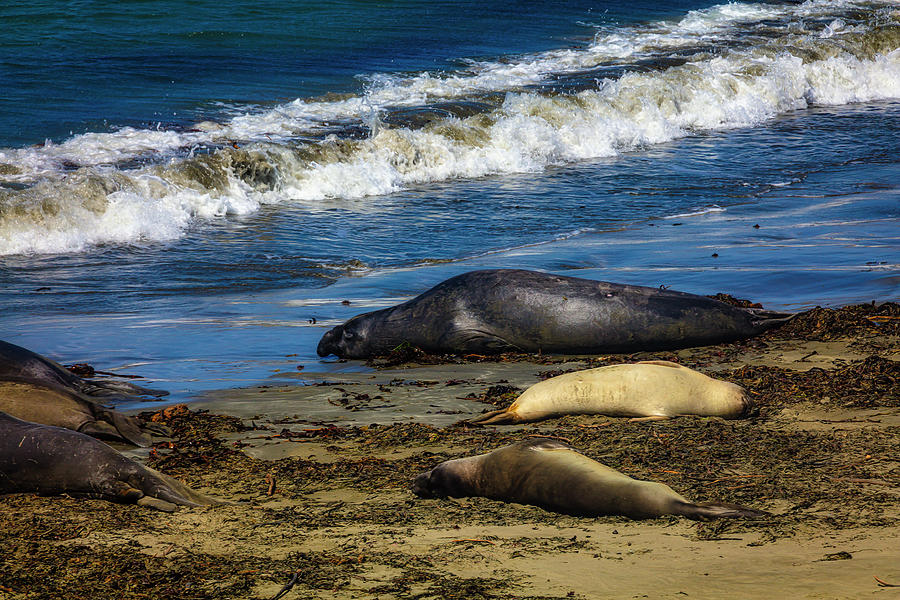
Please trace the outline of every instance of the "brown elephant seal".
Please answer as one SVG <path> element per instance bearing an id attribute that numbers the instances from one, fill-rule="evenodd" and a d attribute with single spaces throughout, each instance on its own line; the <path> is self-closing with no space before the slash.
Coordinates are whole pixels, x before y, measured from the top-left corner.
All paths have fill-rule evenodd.
<path id="1" fill-rule="evenodd" d="M 131 443 L 140 446 L 147 446 L 151 443 L 147 433 L 152 432 L 158 435 L 168 435 L 168 429 L 155 423 L 144 423 L 133 417 L 102 405 L 67 388 L 18 379 L 0 380 L 0 410 L 14 417 L 36 423 L 66 428 L 97 437 Z"/>
<path id="2" fill-rule="evenodd" d="M 87 380 L 77 376 L 56 362 L 22 347 L 0 340 L 0 379 L 23 379 L 68 388 L 89 396 L 105 397 L 110 400 L 126 399 L 138 396 L 162 396 L 169 395 L 167 391 L 151 389 L 120 381 Z"/>
<path id="3" fill-rule="evenodd" d="M 343 358 L 365 358 L 384 355 L 405 342 L 431 353 L 497 353 L 511 351 L 568 354 L 588 354 L 661 350 L 722 343 L 753 336 L 790 318 L 787 313 L 740 308 L 706 297 L 669 290 L 611 283 L 523 270 L 498 269 L 469 272 L 449 279 L 411 300 L 396 306 L 359 315 L 325 333 L 318 344 L 317 352 L 321 356 L 333 354 Z"/>
<path id="4" fill-rule="evenodd" d="M 679 515 L 698 520 L 726 517 L 761 517 L 768 513 L 741 506 L 715 502 L 693 504 L 664 484 L 633 479 L 583 455 L 567 444 L 547 438 L 535 438 L 497 449 L 486 454 L 443 462 L 431 470 L 418 476 L 413 485 L 413 492 L 422 497 L 454 497 L 481 496 L 497 500 L 540 506 L 548 510 L 578 516 L 622 515 L 634 519 L 653 518 L 665 515 Z"/>
<path id="5" fill-rule="evenodd" d="M 506 409 L 488 412 L 470 421 L 479 424 L 509 424 L 533 421 L 570 414 L 599 414 L 612 416 L 660 419 L 684 415 L 715 416 L 733 418 L 741 416 L 750 406 L 749 398 L 744 389 L 736 384 L 716 379 L 676 363 L 665 361 L 643 361 L 638 363 L 613 365 L 568 373 L 539 382 L 528 388 Z"/>
<path id="6" fill-rule="evenodd" d="M 84 434 L 66 429 L 27 422 L 0 412 L 0 495 L 16 493 L 35 493 L 43 495 L 67 494 L 73 496 L 99 498 L 121 503 L 134 503 L 169 512 L 180 506 L 191 507 L 222 503 L 217 500 L 196 492 L 179 481 L 130 460 L 102 442 Z"/>

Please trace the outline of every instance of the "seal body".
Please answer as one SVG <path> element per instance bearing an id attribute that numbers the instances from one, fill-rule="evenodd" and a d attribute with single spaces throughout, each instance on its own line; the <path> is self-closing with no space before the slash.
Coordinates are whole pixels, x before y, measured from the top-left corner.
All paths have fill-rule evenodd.
<path id="1" fill-rule="evenodd" d="M 0 410 L 14 417 L 36 423 L 61 427 L 103 438 L 132 443 L 139 446 L 149 446 L 150 440 L 144 429 L 148 429 L 158 434 L 168 435 L 167 429 L 156 424 L 143 424 L 138 419 L 102 405 L 68 388 L 20 379 L 0 380 Z"/>
<path id="2" fill-rule="evenodd" d="M 667 349 L 715 344 L 752 336 L 787 318 L 786 314 L 738 308 L 707 297 L 668 290 L 610 283 L 522 270 L 501 270 L 471 271 L 449 279 L 411 300 L 396 306 L 360 315 L 329 331 L 322 337 L 317 350 L 320 356 L 335 355 L 348 358 L 365 358 L 386 354 L 404 342 L 431 353 L 496 353 L 508 351 L 583 354 Z"/>
<path id="3" fill-rule="evenodd" d="M 145 395 L 156 396 L 168 395 L 166 391 L 149 389 L 126 382 L 110 381 L 89 381 L 75 375 L 56 362 L 22 347 L 0 340 L 0 379 L 13 379 L 26 380 L 70 389 L 82 394 L 107 398 L 111 400 L 124 399 Z"/>
<path id="4" fill-rule="evenodd" d="M 481 496 L 497 500 L 540 506 L 548 510 L 578 516 L 622 515 L 635 519 L 653 518 L 665 515 L 679 515 L 698 520 L 723 517 L 760 517 L 767 513 L 745 507 L 715 502 L 698 504 L 692 503 L 664 484 L 633 479 L 583 455 L 567 444 L 547 438 L 535 438 L 498 449 L 483 455 L 447 461 L 418 476 L 413 485 L 413 492 L 422 497 L 451 497 Z"/>
<path id="5" fill-rule="evenodd" d="M 711 378 L 704 374 L 681 365 L 666 361 L 643 361 L 638 363 L 613 365 L 563 374 L 540 382 L 528 388 L 508 408 L 483 414 L 471 422 L 483 424 L 508 424 L 532 421 L 569 414 L 601 414 L 611 416 L 664 418 L 685 415 L 714 416 L 733 418 L 742 415 L 750 403 L 744 389 L 736 384 Z"/>
<path id="6" fill-rule="evenodd" d="M 166 511 L 174 510 L 178 506 L 196 506 L 220 503 L 218 501 L 192 490 L 181 482 L 143 466 L 125 457 L 107 445 L 87 435 L 66 429 L 26 422 L 0 412 L 0 494 L 23 493 L 36 493 L 44 495 L 68 494 L 74 496 L 97 498 L 123 503 L 134 503 Z"/>

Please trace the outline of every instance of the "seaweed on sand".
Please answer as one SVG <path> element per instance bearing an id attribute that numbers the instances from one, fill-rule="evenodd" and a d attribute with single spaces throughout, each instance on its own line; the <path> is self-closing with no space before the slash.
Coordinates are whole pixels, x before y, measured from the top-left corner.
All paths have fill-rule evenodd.
<path id="1" fill-rule="evenodd" d="M 495 407 L 506 407 L 516 400 L 519 395 L 524 391 L 520 388 L 506 384 L 499 384 L 490 386 L 481 395 L 470 394 L 465 398 L 494 406 Z"/>
<path id="2" fill-rule="evenodd" d="M 605 552 L 619 542 L 596 535 L 588 541 L 557 537 L 563 528 L 630 527 L 623 517 L 584 519 L 482 498 L 418 500 L 408 489 L 415 475 L 445 460 L 482 453 L 535 434 L 564 439 L 587 455 L 633 477 L 664 482 L 693 501 L 720 500 L 771 510 L 771 518 L 694 524 L 671 516 L 649 523 L 704 540 L 738 540 L 730 546 L 761 545 L 785 537 L 820 539 L 842 529 L 863 540 L 900 525 L 900 428 L 887 419 L 857 419 L 851 424 L 797 424 L 780 417 L 737 420 L 691 417 L 647 423 L 601 417 L 571 416 L 521 426 L 476 428 L 461 424 L 442 428 L 416 423 L 354 427 L 317 426 L 260 433 L 267 444 L 310 445 L 319 459 L 290 457 L 265 462 L 235 449 L 240 444 L 221 438 L 244 427 L 235 419 L 175 407 L 143 415 L 172 427 L 173 437 L 149 461 L 194 484 L 212 486 L 214 495 L 244 496 L 240 504 L 162 514 L 101 501 L 19 495 L 0 498 L 0 597 L 68 600 L 174 598 L 193 600 L 270 599 L 293 580 L 285 598 L 403 597 L 414 598 L 529 598 L 528 584 L 515 585 L 502 569 L 463 574 L 447 565 L 475 554 L 493 562 L 514 554 L 538 561 L 549 552 Z M 718 373 L 748 388 L 769 412 L 801 402 L 826 402 L 825 407 L 882 407 L 891 418 L 896 414 L 898 377 L 895 339 L 883 333 L 895 320 L 868 318 L 893 316 L 890 305 L 883 314 L 861 312 L 864 321 L 847 329 L 810 319 L 810 336 L 849 330 L 851 339 L 873 339 L 891 352 L 831 368 L 798 372 L 779 367 L 747 366 Z M 528 538 L 479 535 L 487 540 L 455 539 L 455 528 L 522 525 L 542 530 Z M 753 347 L 744 342 L 677 354 L 685 362 L 730 360 Z M 435 531 L 423 550 L 409 550 L 403 542 Z M 764 338 L 775 346 L 798 337 Z M 613 356 L 594 359 L 611 362 L 625 357 Z M 502 395 L 485 394 L 499 403 Z"/>
<path id="3" fill-rule="evenodd" d="M 208 464 L 240 453 L 219 436 L 223 433 L 242 431 L 247 429 L 240 419 L 224 415 L 215 415 L 205 411 L 192 411 L 183 403 L 152 412 L 144 412 L 138 416 L 143 419 L 168 426 L 172 432 L 172 440 L 154 443 L 148 460 L 149 466 L 171 473 L 182 473 L 187 466 L 199 464 Z"/>
<path id="4" fill-rule="evenodd" d="M 831 340 L 853 336 L 868 335 L 900 335 L 900 304 L 891 302 L 880 304 L 863 304 L 847 306 L 837 309 L 817 307 L 799 314 L 782 326 L 771 331 L 768 335 L 774 338 L 795 338 L 811 340 Z"/>
<path id="5" fill-rule="evenodd" d="M 875 356 L 830 370 L 815 367 L 803 372 L 771 366 L 745 366 L 719 374 L 751 390 L 755 404 L 767 406 L 787 406 L 803 401 L 821 403 L 838 404 L 844 407 L 866 408 L 877 407 L 900 407 L 900 362 Z"/>

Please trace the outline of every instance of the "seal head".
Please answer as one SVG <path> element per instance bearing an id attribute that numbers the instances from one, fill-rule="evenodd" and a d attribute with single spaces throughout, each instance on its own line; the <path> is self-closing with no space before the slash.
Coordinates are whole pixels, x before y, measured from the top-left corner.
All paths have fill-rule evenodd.
<path id="1" fill-rule="evenodd" d="M 394 339 L 390 331 L 383 327 L 382 323 L 390 321 L 390 313 L 396 312 L 397 306 L 356 316 L 345 323 L 334 327 L 323 335 L 317 347 L 318 356 L 324 357 L 333 354 L 340 357 L 348 357 L 357 358 L 366 357 L 371 354 L 371 339 L 378 338 L 381 342 L 381 347 L 389 350 L 402 343 L 402 339 Z"/>

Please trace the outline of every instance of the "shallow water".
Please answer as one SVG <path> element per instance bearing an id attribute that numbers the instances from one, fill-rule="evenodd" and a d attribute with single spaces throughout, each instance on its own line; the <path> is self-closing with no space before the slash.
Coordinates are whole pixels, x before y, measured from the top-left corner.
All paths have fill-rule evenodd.
<path id="1" fill-rule="evenodd" d="M 528 11 L 499 11 L 464 2 L 296 5 L 271 35 L 272 5 L 228 3 L 216 14 L 198 4 L 179 16 L 158 0 L 112 13 L 85 6 L 95 24 L 74 25 L 40 2 L 17 10 L 21 34 L 8 33 L 1 44 L 20 53 L 0 63 L 16 84 L 4 100 L 22 111 L 0 121 L 0 337 L 68 363 L 84 362 L 148 376 L 182 400 L 202 391 L 258 383 L 286 372 L 360 370 L 360 363 L 318 359 L 314 346 L 325 329 L 363 311 L 400 302 L 457 273 L 476 268 L 526 268 L 707 294 L 725 292 L 786 309 L 894 299 L 900 297 L 900 168 L 900 29 L 897 3 L 709 4 L 694 2 L 660 9 L 650 4 L 611 4 L 603 14 L 586 2 L 565 7 L 538 3 Z M 41 31 L 55 33 L 47 44 L 33 43 Z"/>

